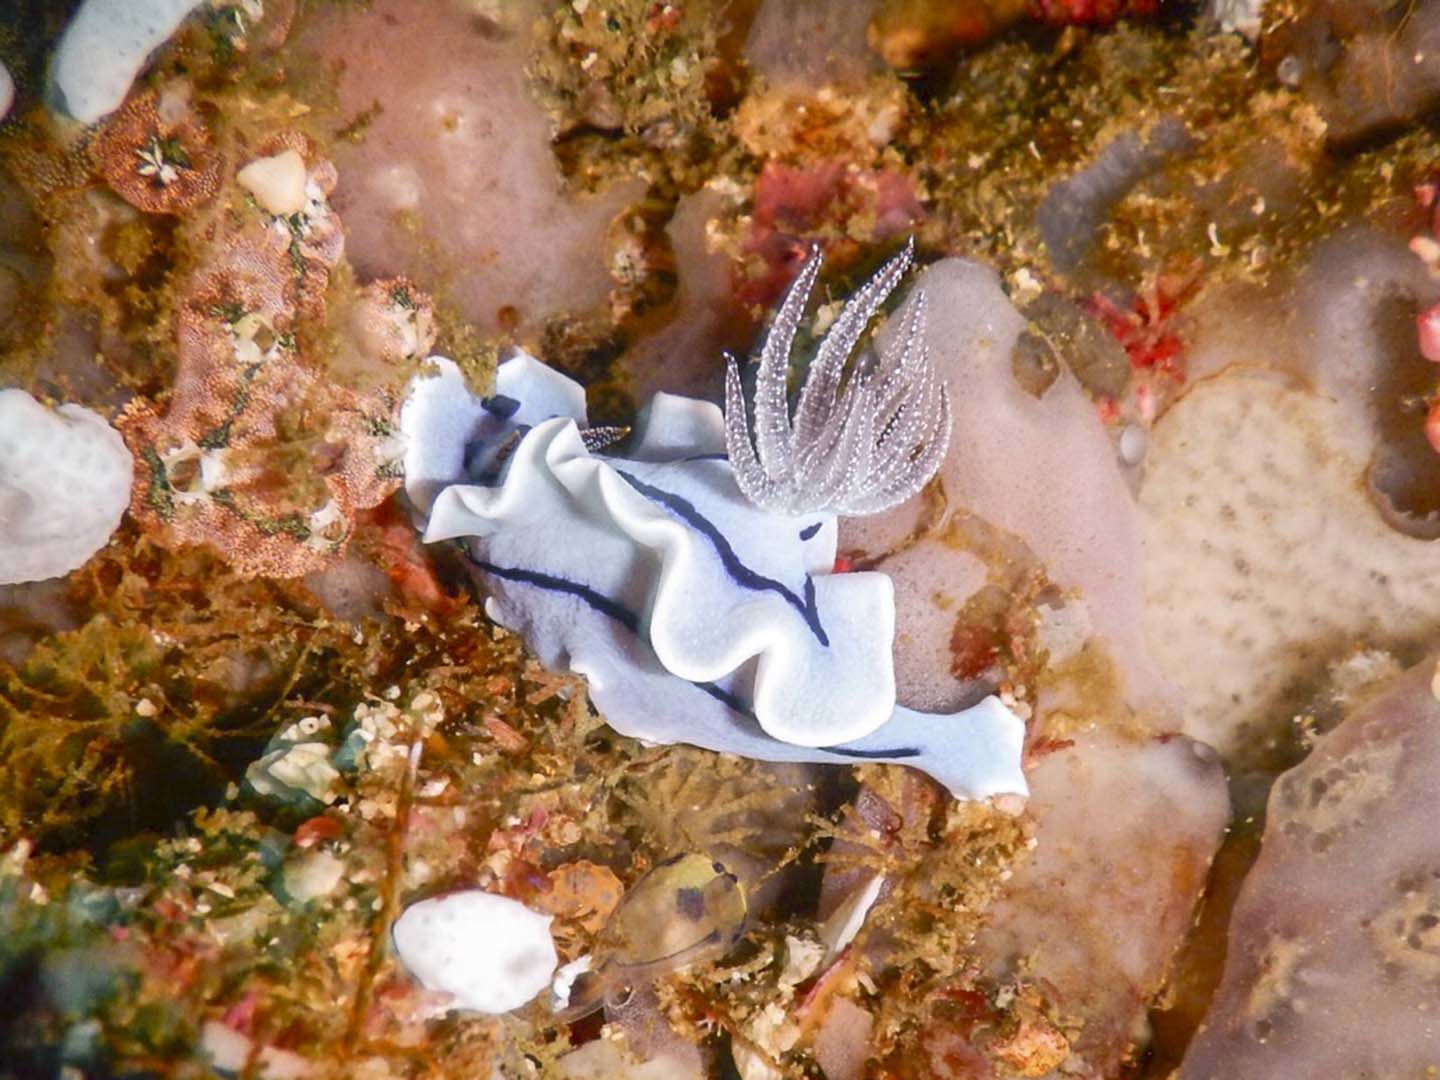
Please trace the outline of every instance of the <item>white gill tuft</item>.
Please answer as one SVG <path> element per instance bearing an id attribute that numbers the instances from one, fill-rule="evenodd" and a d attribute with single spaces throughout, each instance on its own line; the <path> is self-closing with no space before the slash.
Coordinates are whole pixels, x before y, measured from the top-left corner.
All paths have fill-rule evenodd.
<path id="1" fill-rule="evenodd" d="M 787 292 L 762 344 L 753 400 L 753 425 L 748 414 L 736 358 L 727 355 L 725 422 L 727 449 L 739 488 L 756 506 L 792 515 L 822 511 L 848 517 L 875 514 L 899 504 L 921 490 L 943 463 L 950 439 L 951 417 L 947 392 L 931 365 L 924 339 L 925 297 L 917 295 L 897 348 L 884 358 L 868 349 L 849 364 L 850 357 L 869 323 L 913 263 L 913 241 L 850 297 L 822 340 L 810 365 L 792 417 L 788 391 L 792 345 L 822 262 L 815 248 Z"/>

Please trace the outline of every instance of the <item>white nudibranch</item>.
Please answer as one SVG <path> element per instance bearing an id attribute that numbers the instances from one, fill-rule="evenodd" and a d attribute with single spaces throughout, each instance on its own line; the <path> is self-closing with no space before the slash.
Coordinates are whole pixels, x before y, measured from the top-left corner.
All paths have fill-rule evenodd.
<path id="1" fill-rule="evenodd" d="M 790 434 L 804 436 L 779 449 L 786 427 L 761 438 L 761 455 L 774 464 L 784 452 L 826 484 L 820 510 L 786 492 L 778 476 L 757 478 L 777 498 L 757 504 L 746 492 L 726 451 L 727 421 L 715 404 L 661 393 L 642 409 L 622 450 L 601 452 L 605 439 L 589 439 L 583 388 L 522 351 L 500 365 L 492 397 L 472 396 L 455 364 L 437 356 L 413 383 L 401 413 L 407 495 L 423 522 L 425 541 L 459 540 L 493 620 L 520 634 L 544 665 L 586 676 L 592 702 L 619 733 L 657 743 L 685 743 L 766 761 L 846 764 L 888 760 L 925 770 L 963 799 L 1027 793 L 1020 762 L 1025 725 L 993 696 L 957 714 L 926 714 L 897 705 L 893 657 L 895 602 L 891 578 L 880 572 L 835 573 L 837 510 L 886 507 L 923 483 L 944 452 L 950 414 L 919 347 L 918 319 L 912 319 L 897 358 L 877 357 L 843 389 L 835 380 L 849 347 L 910 261 L 908 250 L 862 290 L 832 327 L 833 349 Z M 810 454 L 869 441 L 870 450 L 847 459 L 865 467 L 855 486 L 832 481 Z M 776 320 L 775 347 L 787 342 L 814 273 L 813 262 Z M 756 416 L 775 418 L 784 406 L 783 387 L 763 381 Z"/>
<path id="2" fill-rule="evenodd" d="M 727 355 L 726 402 L 726 445 L 739 489 L 758 506 L 784 513 L 829 512 L 847 516 L 865 516 L 892 508 L 920 491 L 944 462 L 952 421 L 947 392 L 930 363 L 924 339 L 925 302 L 922 294 L 914 303 L 893 364 L 868 349 L 849 364 L 851 356 L 869 324 L 913 261 L 913 246 L 908 245 L 849 299 L 821 342 L 810 365 L 792 417 L 788 391 L 793 343 L 821 265 L 819 252 L 814 250 L 788 291 L 762 345 L 753 399 L 753 431 L 746 409 L 738 363 Z"/>

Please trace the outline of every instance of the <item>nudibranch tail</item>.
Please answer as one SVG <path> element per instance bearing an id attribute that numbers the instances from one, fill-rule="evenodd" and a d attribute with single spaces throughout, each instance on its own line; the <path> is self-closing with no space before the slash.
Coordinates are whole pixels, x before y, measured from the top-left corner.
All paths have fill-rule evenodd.
<path id="1" fill-rule="evenodd" d="M 913 263 L 913 240 L 849 299 L 819 345 L 791 416 L 788 388 L 792 345 L 822 262 L 818 249 L 813 250 L 786 295 L 761 347 L 752 411 L 747 410 L 737 359 L 727 355 L 725 427 L 727 448 L 740 491 L 758 507 L 788 514 L 819 512 L 856 516 L 883 512 L 916 494 L 938 470 L 948 448 L 951 421 L 947 391 L 931 365 L 924 339 L 925 305 L 922 294 L 912 304 L 897 355 L 893 360 L 867 351 L 851 363 L 851 356 L 867 327 Z"/>

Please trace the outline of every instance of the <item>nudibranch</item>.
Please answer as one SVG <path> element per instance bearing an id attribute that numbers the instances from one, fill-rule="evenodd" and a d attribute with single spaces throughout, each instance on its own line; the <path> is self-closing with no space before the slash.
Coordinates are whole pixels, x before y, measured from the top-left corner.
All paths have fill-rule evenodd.
<path id="1" fill-rule="evenodd" d="M 919 490 L 943 457 L 949 407 L 910 326 L 896 362 L 865 352 L 845 370 L 849 352 L 910 261 L 907 249 L 849 301 L 822 342 L 792 424 L 786 393 L 790 344 L 819 264 L 813 257 L 784 302 L 764 345 L 757 381 L 753 445 L 736 368 L 731 362 L 728 420 L 713 403 L 660 393 L 642 408 L 622 453 L 605 453 L 587 427 L 585 395 L 580 385 L 521 351 L 499 365 L 494 395 L 475 397 L 454 364 L 438 356 L 413 383 L 401 413 L 406 493 L 423 525 L 425 541 L 460 541 L 493 621 L 518 633 L 546 667 L 582 674 L 605 721 L 622 734 L 658 743 L 682 742 L 765 761 L 822 763 L 895 762 L 925 770 L 961 798 L 1027 793 L 1020 765 L 1024 724 L 994 696 L 953 715 L 922 713 L 897 705 L 892 652 L 896 612 L 892 582 L 880 572 L 835 572 L 837 513 L 875 512 Z"/>

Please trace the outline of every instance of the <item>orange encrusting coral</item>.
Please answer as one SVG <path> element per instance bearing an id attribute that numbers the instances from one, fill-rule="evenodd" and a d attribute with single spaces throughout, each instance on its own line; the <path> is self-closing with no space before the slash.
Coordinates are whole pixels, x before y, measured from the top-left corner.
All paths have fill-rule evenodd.
<path id="1" fill-rule="evenodd" d="M 305 209 L 286 218 L 270 214 L 249 198 L 238 196 L 207 226 L 204 255 L 183 286 L 174 321 L 178 360 L 174 389 L 165 411 L 139 398 L 128 406 L 119 423 L 137 459 L 132 513 L 149 529 L 173 542 L 209 544 L 243 572 L 289 578 L 333 565 L 346 548 L 358 511 L 377 505 L 398 487 L 400 447 L 391 421 L 398 401 L 390 388 L 408 364 L 424 358 L 435 339 L 428 301 L 403 279 L 372 284 L 355 303 L 354 320 L 364 335 L 356 350 L 370 355 L 370 366 L 391 377 L 368 390 L 355 390 L 327 377 L 310 340 L 326 313 L 325 298 L 332 271 L 343 255 L 343 232 L 326 199 L 335 184 L 336 172 L 305 136 L 292 132 L 264 140 L 262 152 L 301 151 L 307 166 Z"/>
<path id="2" fill-rule="evenodd" d="M 98 171 L 113 190 L 133 206 L 148 213 L 178 214 L 216 196 L 220 186 L 221 161 L 208 131 L 183 93 L 176 92 L 161 96 L 154 93 L 138 95 L 106 121 L 92 145 Z"/>

